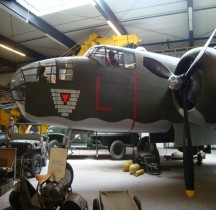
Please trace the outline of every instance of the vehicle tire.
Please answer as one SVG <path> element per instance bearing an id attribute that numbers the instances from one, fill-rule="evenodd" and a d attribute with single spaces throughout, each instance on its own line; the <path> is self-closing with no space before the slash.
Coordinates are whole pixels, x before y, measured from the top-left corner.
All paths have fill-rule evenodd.
<path id="1" fill-rule="evenodd" d="M 61 148 L 62 147 L 61 143 L 57 140 L 53 139 L 55 140 L 51 140 L 53 141 L 49 142 L 48 147 L 48 152 L 50 155 L 50 151 L 52 147 L 56 147 Z"/>
<path id="2" fill-rule="evenodd" d="M 137 196 L 134 196 L 133 198 L 139 210 L 142 210 L 142 208 L 140 200 Z"/>
<path id="3" fill-rule="evenodd" d="M 111 143 L 110 145 L 109 143 L 108 148 L 109 153 L 110 151 Z"/>
<path id="4" fill-rule="evenodd" d="M 22 209 L 19 197 L 20 193 L 20 192 L 12 190 L 9 196 L 9 201 L 10 205 L 14 208 L 13 209 L 17 210 L 21 210 Z"/>
<path id="5" fill-rule="evenodd" d="M 69 184 L 70 182 L 70 187 L 73 181 L 74 175 L 74 174 L 72 166 L 67 162 L 66 161 L 66 166 L 65 177 L 67 180 Z"/>
<path id="6" fill-rule="evenodd" d="M 101 209 L 100 206 L 99 200 L 96 198 L 93 200 L 93 210 L 100 210 Z"/>
<path id="7" fill-rule="evenodd" d="M 49 155 L 47 150 L 47 146 L 46 142 L 43 142 L 43 147 L 41 149 L 42 163 L 42 167 L 45 167 L 47 164 L 48 159 Z"/>
<path id="8" fill-rule="evenodd" d="M 132 162 L 135 163 L 139 163 L 139 156 L 137 150 L 138 149 L 133 149 L 132 158 Z"/>
<path id="9" fill-rule="evenodd" d="M 46 157 L 48 156 L 42 158 L 42 167 L 45 167 L 47 164 L 48 158 Z"/>
<path id="10" fill-rule="evenodd" d="M 35 176 L 35 174 L 40 174 L 42 167 L 42 158 L 40 154 L 37 153 L 33 155 L 32 159 L 31 168 L 30 172 L 32 176 Z"/>
<path id="11" fill-rule="evenodd" d="M 115 160 L 119 160 L 123 159 L 123 158 L 125 154 L 126 150 L 125 146 L 123 142 L 119 140 L 116 141 L 115 141 L 111 144 L 110 151 L 111 157 Z"/>

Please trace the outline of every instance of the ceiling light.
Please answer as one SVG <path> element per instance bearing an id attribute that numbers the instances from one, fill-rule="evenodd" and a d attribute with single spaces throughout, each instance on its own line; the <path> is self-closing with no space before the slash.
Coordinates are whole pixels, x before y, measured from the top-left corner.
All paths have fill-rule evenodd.
<path id="1" fill-rule="evenodd" d="M 47 1 L 41 0 L 36 0 L 38 1 L 32 0 L 17 0 L 17 2 L 37 16 L 41 16 L 54 13 L 57 12 L 73 8 L 89 4 L 96 3 L 91 1 L 93 0 L 78 0 L 80 1 L 74 0 L 60 0 L 62 1 L 56 0 L 45 0 Z"/>
<path id="2" fill-rule="evenodd" d="M 90 4 L 93 6 L 96 6 L 96 2 L 94 0 L 90 0 Z"/>
<path id="3" fill-rule="evenodd" d="M 0 44 L 0 48 L 1 47 L 8 50 L 13 52 L 22 56 L 26 56 L 26 55 L 20 52 L 13 49 L 2 44 Z"/>
<path id="4" fill-rule="evenodd" d="M 121 36 L 121 34 L 117 29 L 112 22 L 108 20 L 107 22 L 110 26 L 115 32 L 118 36 Z"/>

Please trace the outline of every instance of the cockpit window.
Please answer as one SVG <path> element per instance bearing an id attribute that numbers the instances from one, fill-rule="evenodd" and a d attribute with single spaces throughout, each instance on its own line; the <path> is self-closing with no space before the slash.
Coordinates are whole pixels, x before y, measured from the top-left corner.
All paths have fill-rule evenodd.
<path id="1" fill-rule="evenodd" d="M 120 60 L 122 60 L 121 57 L 122 57 L 122 53 L 123 52 L 112 49 L 107 49 L 106 52 L 106 61 L 107 65 L 112 66 L 121 66 Z"/>
<path id="2" fill-rule="evenodd" d="M 91 48 L 88 52 L 88 54 L 85 54 L 89 57 L 92 58 L 100 63 L 105 66 L 106 65 L 105 58 L 105 47 L 94 47 L 96 48 Z"/>
<path id="3" fill-rule="evenodd" d="M 86 56 L 92 58 L 100 63 L 105 66 L 115 66 L 123 68 L 128 68 L 132 69 L 136 68 L 136 65 L 135 56 L 133 52 L 129 52 L 119 49 L 109 47 L 105 46 L 97 46 L 99 47 L 94 47 L 90 48 L 84 56 Z"/>
<path id="4" fill-rule="evenodd" d="M 136 68 L 136 65 L 134 53 L 128 52 L 124 52 L 124 64 L 125 62 L 124 67 L 127 68 Z"/>
<path id="5" fill-rule="evenodd" d="M 73 64 L 72 59 L 62 59 L 64 58 L 61 59 L 57 62 L 59 62 L 59 80 L 64 81 L 73 81 Z"/>

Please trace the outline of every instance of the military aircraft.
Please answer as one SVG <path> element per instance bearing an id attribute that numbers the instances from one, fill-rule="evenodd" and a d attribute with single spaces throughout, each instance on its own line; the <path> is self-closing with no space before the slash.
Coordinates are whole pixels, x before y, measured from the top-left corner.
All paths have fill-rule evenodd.
<path id="1" fill-rule="evenodd" d="M 180 58 L 176 58 L 164 55 L 149 52 L 142 48 L 133 49 L 101 45 L 92 47 L 81 57 L 62 57 L 49 59 L 29 64 L 17 70 L 10 83 L 13 97 L 22 113 L 28 120 L 45 123 L 62 125 L 74 129 L 120 132 L 147 132 L 156 136 L 156 142 L 173 141 L 177 145 L 183 146 L 183 160 L 186 192 L 188 196 L 194 196 L 194 181 L 193 146 L 215 144 L 216 112 L 216 80 L 216 49 L 208 47 L 215 33 L 216 29 L 203 47 L 192 49 Z M 169 139 L 165 139 L 163 134 L 172 133 L 172 135 L 165 135 Z M 194 141 L 192 146 L 191 135 Z M 107 57 L 112 54 L 112 58 Z"/>

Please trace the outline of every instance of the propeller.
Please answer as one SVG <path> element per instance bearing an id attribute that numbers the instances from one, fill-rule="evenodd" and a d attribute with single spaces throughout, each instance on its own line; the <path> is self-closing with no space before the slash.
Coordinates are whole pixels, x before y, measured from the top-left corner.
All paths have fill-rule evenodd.
<path id="1" fill-rule="evenodd" d="M 184 174 L 186 193 L 189 197 L 193 197 L 194 195 L 194 173 L 193 156 L 193 152 L 191 135 L 189 121 L 188 117 L 187 102 L 187 95 L 190 84 L 190 78 L 196 70 L 196 66 L 198 62 L 199 62 L 206 50 L 206 49 L 214 36 L 216 32 L 216 28 L 212 34 L 207 41 L 202 49 L 192 63 L 187 71 L 182 75 L 171 75 L 168 80 L 169 82 L 169 86 L 172 90 L 176 90 L 181 91 L 182 103 L 184 114 L 184 125 L 183 146 L 183 156 Z"/>

